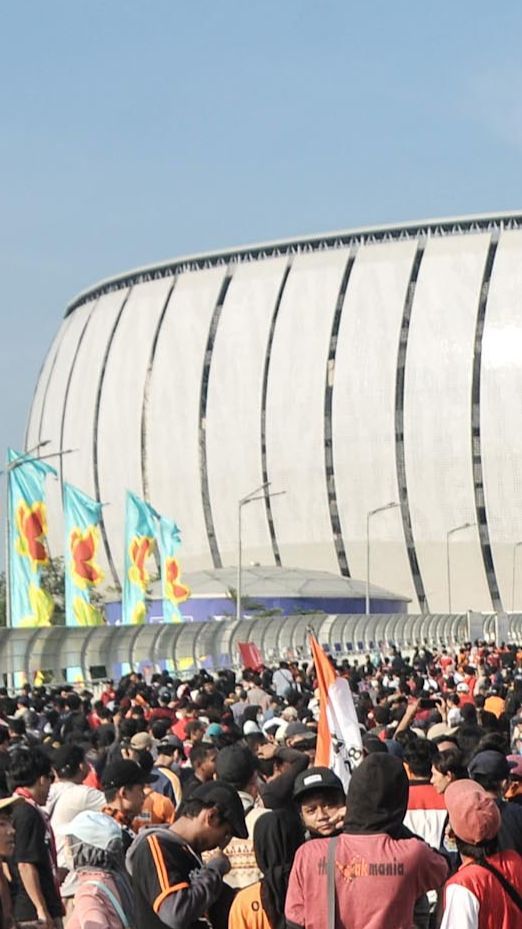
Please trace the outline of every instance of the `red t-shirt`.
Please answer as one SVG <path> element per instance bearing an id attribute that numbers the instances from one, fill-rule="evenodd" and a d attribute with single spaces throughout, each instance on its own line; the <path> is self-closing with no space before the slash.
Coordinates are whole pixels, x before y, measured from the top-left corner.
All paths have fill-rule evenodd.
<path id="1" fill-rule="evenodd" d="M 344 833 L 339 837 L 336 849 L 336 893 L 339 924 L 354 929 L 403 929 L 413 924 L 413 912 L 415 901 L 427 891 L 441 887 L 448 872 L 445 859 L 419 839 L 394 840 L 385 834 L 357 835 Z M 290 927 L 304 927 L 308 929 L 327 929 L 328 919 L 327 894 L 327 839 L 307 841 L 297 852 L 290 877 L 285 909 L 286 920 Z"/>
<path id="2" fill-rule="evenodd" d="M 444 893 L 444 913 L 440 929 L 522 929 L 522 913 L 506 893 L 496 877 L 480 865 L 470 863 L 462 866 L 447 882 Z M 522 856 L 511 849 L 491 856 L 487 859 L 497 868 L 522 896 Z"/>
<path id="3" fill-rule="evenodd" d="M 171 732 L 175 735 L 182 741 L 184 741 L 186 737 L 186 728 L 190 720 L 185 718 L 182 718 L 174 723 L 171 727 Z"/>

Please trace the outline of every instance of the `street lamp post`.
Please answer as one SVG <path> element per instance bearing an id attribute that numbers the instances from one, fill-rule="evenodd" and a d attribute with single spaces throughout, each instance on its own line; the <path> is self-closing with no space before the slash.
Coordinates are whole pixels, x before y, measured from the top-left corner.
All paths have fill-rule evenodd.
<path id="1" fill-rule="evenodd" d="M 400 504 L 396 502 L 391 502 L 367 512 L 366 521 L 366 586 L 365 609 L 365 613 L 368 617 L 370 614 L 370 519 L 375 515 L 390 509 L 399 507 Z"/>
<path id="2" fill-rule="evenodd" d="M 242 510 L 245 505 L 258 500 L 263 500 L 287 493 L 285 490 L 272 493 L 265 493 L 270 484 L 268 480 L 245 496 L 238 501 L 238 549 L 237 572 L 236 607 L 236 620 L 240 622 L 241 618 L 242 582 Z"/>
<path id="3" fill-rule="evenodd" d="M 516 555 L 518 547 L 522 545 L 522 541 L 517 541 L 513 546 L 512 569 L 512 597 L 511 608 L 513 613 L 515 610 L 515 596 L 516 574 Z"/>
<path id="4" fill-rule="evenodd" d="M 9 537 L 10 533 L 9 502 L 9 473 L 24 464 L 33 459 L 38 461 L 46 460 L 57 457 L 62 457 L 77 450 L 73 449 L 60 450 L 43 456 L 39 456 L 35 459 L 35 453 L 50 444 L 51 440 L 43 440 L 16 459 L 8 463 L 4 471 L 0 471 L 0 474 L 6 473 L 6 508 L 5 531 L 5 562 L 6 570 L 5 574 L 6 596 L 6 624 L 9 628 L 11 624 L 11 601 L 10 568 L 11 563 L 10 558 Z"/>
<path id="5" fill-rule="evenodd" d="M 449 543 L 451 535 L 476 525 L 474 522 L 467 522 L 463 524 L 448 530 L 446 534 L 446 560 L 447 578 L 448 600 L 448 613 L 451 614 L 452 610 L 451 572 L 450 559 L 450 550 Z"/>

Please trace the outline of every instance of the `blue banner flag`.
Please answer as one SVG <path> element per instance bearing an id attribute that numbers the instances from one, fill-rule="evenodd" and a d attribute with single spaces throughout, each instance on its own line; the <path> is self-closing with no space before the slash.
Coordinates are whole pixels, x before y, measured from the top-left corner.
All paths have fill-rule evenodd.
<path id="1" fill-rule="evenodd" d="M 161 516 L 159 524 L 160 569 L 161 573 L 163 606 L 163 622 L 180 622 L 182 618 L 179 608 L 179 604 L 187 600 L 190 596 L 190 589 L 179 581 L 181 573 L 177 554 L 181 546 L 181 536 L 180 531 L 176 524 Z"/>
<path id="2" fill-rule="evenodd" d="M 42 568 L 48 565 L 49 559 L 47 540 L 47 510 L 45 500 L 45 477 L 50 474 L 56 475 L 56 470 L 45 462 L 8 449 L 8 507 L 9 521 L 8 544 L 9 572 L 10 622 L 12 626 L 50 626 L 54 608 L 53 598 L 41 586 Z"/>
<path id="3" fill-rule="evenodd" d="M 65 483 L 63 487 L 63 497 L 65 528 L 65 585 L 66 625 L 71 626 L 101 625 L 104 621 L 103 613 L 91 600 L 91 592 L 100 585 L 104 577 L 103 573 L 96 560 L 100 541 L 100 524 L 102 505 L 72 485 Z"/>
<path id="4" fill-rule="evenodd" d="M 156 527 L 159 516 L 152 507 L 133 493 L 128 491 L 126 498 L 124 574 L 122 619 L 124 624 L 140 624 L 145 622 L 147 611 L 146 599 L 150 581 L 150 573 L 147 564 L 156 549 Z"/>

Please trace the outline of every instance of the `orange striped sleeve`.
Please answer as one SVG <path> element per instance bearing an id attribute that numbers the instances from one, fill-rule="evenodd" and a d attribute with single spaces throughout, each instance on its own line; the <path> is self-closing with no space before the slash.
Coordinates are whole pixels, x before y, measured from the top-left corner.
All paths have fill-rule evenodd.
<path id="1" fill-rule="evenodd" d="M 150 835 L 147 839 L 156 870 L 161 892 L 156 898 L 153 903 L 153 910 L 157 915 L 161 906 L 165 900 L 172 894 L 189 887 L 188 882 L 181 882 L 175 885 L 169 885 L 168 874 L 160 844 L 156 835 Z"/>
<path id="2" fill-rule="evenodd" d="M 167 871 L 161 849 L 157 837 L 153 835 L 147 839 L 158 877 L 159 884 L 163 892 L 168 888 L 169 884 Z"/>
<path id="3" fill-rule="evenodd" d="M 186 882 L 182 882 L 167 888 L 154 900 L 153 905 L 153 909 L 158 916 L 159 910 L 164 901 L 172 894 L 189 887 L 189 884 Z"/>

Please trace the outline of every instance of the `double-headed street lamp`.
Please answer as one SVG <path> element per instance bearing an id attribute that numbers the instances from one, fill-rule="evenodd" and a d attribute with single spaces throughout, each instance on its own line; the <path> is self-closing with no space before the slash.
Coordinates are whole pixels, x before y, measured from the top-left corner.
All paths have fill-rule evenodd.
<path id="1" fill-rule="evenodd" d="M 285 490 L 272 493 L 267 493 L 267 489 L 271 483 L 267 481 L 245 496 L 238 500 L 238 551 L 237 574 L 236 607 L 236 620 L 241 621 L 242 582 L 242 510 L 245 505 L 258 500 L 266 500 L 286 493 Z"/>
<path id="2" fill-rule="evenodd" d="M 451 614 L 452 610 L 451 572 L 450 559 L 450 548 L 449 544 L 451 535 L 476 525 L 476 522 L 466 522 L 464 524 L 454 527 L 447 531 L 446 536 L 446 557 L 447 579 L 448 601 L 448 613 Z"/>
<path id="3" fill-rule="evenodd" d="M 377 514 L 393 508 L 397 508 L 401 505 L 396 502 L 391 502 L 367 512 L 366 521 L 366 594 L 365 613 L 368 617 L 370 614 L 370 519 Z"/>

